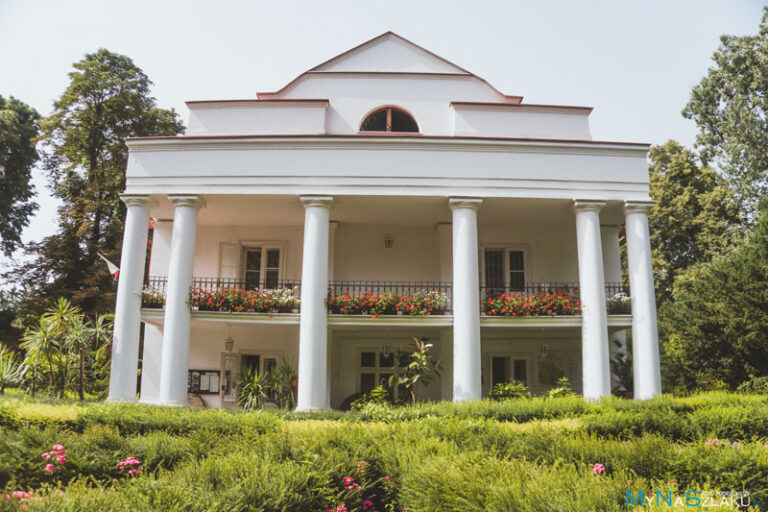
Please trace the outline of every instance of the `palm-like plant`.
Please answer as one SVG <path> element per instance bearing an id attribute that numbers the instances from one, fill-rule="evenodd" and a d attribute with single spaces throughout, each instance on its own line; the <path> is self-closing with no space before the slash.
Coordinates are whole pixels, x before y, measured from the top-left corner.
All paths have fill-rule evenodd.
<path id="1" fill-rule="evenodd" d="M 272 368 L 267 376 L 267 386 L 270 394 L 276 402 L 278 406 L 283 409 L 293 409 L 296 405 L 297 372 L 293 361 L 287 358 L 282 358 L 278 364 Z"/>
<path id="2" fill-rule="evenodd" d="M 49 373 L 49 385 L 50 389 L 54 389 L 54 359 L 62 348 L 56 328 L 56 326 L 44 316 L 40 318 L 37 329 L 27 329 L 20 346 L 26 351 L 26 357 L 25 364 L 33 366 L 42 361 L 47 362 Z"/>
<path id="3" fill-rule="evenodd" d="M 18 385 L 22 375 L 21 366 L 17 361 L 14 352 L 0 343 L 0 394 L 3 394 L 6 387 L 14 386 Z"/>
<path id="4" fill-rule="evenodd" d="M 241 377 L 237 387 L 238 402 L 240 406 L 247 410 L 264 408 L 264 401 L 268 398 L 265 379 L 259 375 L 258 369 L 254 366 L 244 366 L 241 371 Z"/>

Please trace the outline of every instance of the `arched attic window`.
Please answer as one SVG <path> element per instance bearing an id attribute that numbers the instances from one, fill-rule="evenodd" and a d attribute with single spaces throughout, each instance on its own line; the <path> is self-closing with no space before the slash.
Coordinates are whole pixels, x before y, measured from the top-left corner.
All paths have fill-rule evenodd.
<path id="1" fill-rule="evenodd" d="M 368 115 L 361 125 L 360 132 L 402 132 L 419 133 L 419 128 L 415 120 L 411 115 L 404 111 L 395 107 L 384 107 L 374 111 Z"/>

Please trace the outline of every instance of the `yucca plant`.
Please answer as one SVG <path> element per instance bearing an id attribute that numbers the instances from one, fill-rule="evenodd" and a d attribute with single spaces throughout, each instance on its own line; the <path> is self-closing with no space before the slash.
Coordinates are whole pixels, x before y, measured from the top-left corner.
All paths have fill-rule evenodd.
<path id="1" fill-rule="evenodd" d="M 243 409 L 250 410 L 263 408 L 265 400 L 268 398 L 266 378 L 261 377 L 256 367 L 248 366 L 244 366 L 241 371 L 241 377 L 237 388 L 238 403 Z"/>
<path id="2" fill-rule="evenodd" d="M 0 344 L 0 394 L 3 394 L 6 387 L 17 386 L 21 379 L 21 366 L 17 361 L 14 352 L 5 346 Z"/>

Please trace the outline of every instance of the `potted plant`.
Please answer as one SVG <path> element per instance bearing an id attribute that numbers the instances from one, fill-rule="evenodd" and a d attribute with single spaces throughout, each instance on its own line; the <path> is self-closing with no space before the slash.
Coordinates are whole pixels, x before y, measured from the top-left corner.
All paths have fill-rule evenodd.
<path id="1" fill-rule="evenodd" d="M 160 291 L 150 287 L 145 287 L 142 293 L 142 307 L 149 308 L 163 308 L 164 296 Z"/>

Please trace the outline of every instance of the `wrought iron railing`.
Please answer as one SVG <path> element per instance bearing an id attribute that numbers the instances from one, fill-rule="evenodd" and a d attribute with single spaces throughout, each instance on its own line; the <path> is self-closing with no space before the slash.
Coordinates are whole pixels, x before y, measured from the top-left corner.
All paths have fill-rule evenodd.
<path id="1" fill-rule="evenodd" d="M 377 297 L 392 293 L 399 297 L 409 298 L 430 293 L 442 299 L 442 306 L 436 309 L 436 313 L 448 313 L 452 312 L 453 296 L 452 283 L 433 281 L 383 281 L 331 280 L 328 287 L 328 295 L 337 297 L 347 295 L 354 299 L 366 296 Z M 193 281 L 191 292 L 223 292 L 227 290 L 260 291 L 290 290 L 297 300 L 300 296 L 300 279 L 261 280 L 196 277 Z M 555 293 L 578 300 L 580 293 L 579 284 L 570 282 L 529 282 L 519 286 L 489 286 L 484 284 L 480 285 L 480 301 L 482 307 L 489 300 L 504 294 L 518 295 L 528 297 Z M 628 287 L 620 282 L 609 282 L 605 285 L 608 314 L 631 314 L 631 306 Z M 163 308 L 167 289 L 167 276 L 152 276 L 147 280 L 142 297 L 142 308 Z M 394 314 L 391 310 L 380 314 Z"/>
<path id="2" fill-rule="evenodd" d="M 393 301 L 389 301 L 390 305 L 381 305 L 380 309 L 372 309 L 364 304 L 352 312 L 377 314 L 377 310 L 382 312 L 378 314 L 419 314 L 415 311 L 424 313 L 437 314 L 448 313 L 452 311 L 452 283 L 433 281 L 368 281 L 346 280 L 331 280 L 329 284 L 328 297 L 342 297 L 346 295 L 355 300 L 362 297 L 364 303 L 366 296 L 373 297 L 373 301 L 388 294 L 394 294 L 400 303 L 400 307 Z M 430 312 L 429 307 L 418 309 L 419 305 L 412 301 L 423 299 L 428 303 L 434 306 Z M 333 313 L 337 313 L 339 308 L 330 307 L 329 310 Z M 413 305 L 416 310 L 408 308 Z M 380 299 L 378 304 L 383 304 Z"/>
<path id="3" fill-rule="evenodd" d="M 555 294 L 571 299 L 580 300 L 580 288 L 578 283 L 568 282 L 530 282 L 515 286 L 490 286 L 486 284 L 480 284 L 480 295 L 481 305 L 485 305 L 489 299 L 493 299 L 505 294 L 527 297 Z M 631 303 L 629 297 L 629 288 L 620 282 L 607 282 L 605 285 L 606 307 L 609 314 L 631 314 Z"/>

